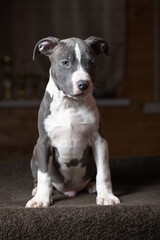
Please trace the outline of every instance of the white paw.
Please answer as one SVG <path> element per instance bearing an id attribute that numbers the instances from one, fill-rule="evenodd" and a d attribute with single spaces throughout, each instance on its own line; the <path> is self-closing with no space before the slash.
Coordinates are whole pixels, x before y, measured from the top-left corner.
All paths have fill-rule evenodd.
<path id="1" fill-rule="evenodd" d="M 25 207 L 28 208 L 46 208 L 50 206 L 50 201 L 36 196 L 35 196 L 30 200 L 28 201 Z"/>
<path id="2" fill-rule="evenodd" d="M 101 197 L 101 196 L 96 198 L 96 201 L 97 205 L 113 205 L 121 203 L 120 202 L 120 201 L 117 197 L 112 194 L 108 194 L 105 196 Z"/>
<path id="3" fill-rule="evenodd" d="M 32 196 L 35 196 L 37 192 L 37 187 L 35 187 L 32 191 Z"/>
<path id="4" fill-rule="evenodd" d="M 96 193 L 96 182 L 89 182 L 86 188 L 88 192 L 88 193 L 93 194 L 91 193 Z"/>

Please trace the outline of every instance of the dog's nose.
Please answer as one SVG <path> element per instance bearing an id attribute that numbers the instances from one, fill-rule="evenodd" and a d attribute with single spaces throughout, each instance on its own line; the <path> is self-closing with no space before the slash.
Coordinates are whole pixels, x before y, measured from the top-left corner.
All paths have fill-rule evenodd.
<path id="1" fill-rule="evenodd" d="M 83 93 L 86 89 L 87 91 L 87 89 L 89 86 L 89 82 L 86 80 L 81 80 L 77 82 L 77 85 L 80 91 L 81 90 Z"/>

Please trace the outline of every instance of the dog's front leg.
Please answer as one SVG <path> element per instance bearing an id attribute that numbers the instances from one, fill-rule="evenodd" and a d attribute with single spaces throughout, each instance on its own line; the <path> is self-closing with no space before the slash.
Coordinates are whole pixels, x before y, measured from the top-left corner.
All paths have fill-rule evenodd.
<path id="1" fill-rule="evenodd" d="M 48 149 L 47 145 L 42 142 L 38 141 L 36 146 L 35 146 L 33 158 L 32 160 L 36 159 L 38 164 L 37 179 L 37 191 L 35 195 L 32 199 L 27 202 L 26 207 L 31 208 L 37 208 L 44 207 L 44 208 L 49 206 L 51 201 L 52 190 L 52 186 L 50 172 L 48 166 L 48 159 L 49 155 L 48 153 Z"/>
<path id="2" fill-rule="evenodd" d="M 96 184 L 97 196 L 96 200 L 98 205 L 109 205 L 116 204 L 120 203 L 119 199 L 115 196 L 113 195 L 112 188 L 111 177 L 109 163 L 109 152 L 108 145 L 107 141 L 98 134 L 96 134 L 95 138 L 94 136 L 93 151 L 94 157 L 96 164 L 97 169 Z"/>

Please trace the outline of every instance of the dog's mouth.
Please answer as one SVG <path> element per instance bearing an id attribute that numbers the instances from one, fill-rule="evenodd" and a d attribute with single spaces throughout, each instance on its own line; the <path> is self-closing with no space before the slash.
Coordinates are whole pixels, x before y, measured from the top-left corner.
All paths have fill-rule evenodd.
<path id="1" fill-rule="evenodd" d="M 64 93 L 67 97 L 78 100 L 82 100 L 87 98 L 88 97 L 92 94 L 92 91 L 90 90 L 86 90 L 86 91 L 75 93 L 77 94 L 68 94 Z"/>
<path id="2" fill-rule="evenodd" d="M 93 85 L 92 81 L 89 81 L 81 80 L 77 82 L 77 86 L 74 89 L 74 94 L 72 96 L 73 98 L 80 99 L 85 99 L 90 95 L 92 94 L 93 90 Z"/>
<path id="3" fill-rule="evenodd" d="M 93 85 L 91 81 L 85 89 L 83 88 L 81 89 L 73 86 L 73 89 L 70 91 L 66 91 L 66 90 L 61 88 L 61 90 L 65 96 L 73 99 L 80 100 L 86 99 L 89 95 L 91 95 L 93 91 Z"/>
<path id="4" fill-rule="evenodd" d="M 82 100 L 86 98 L 90 95 L 92 94 L 90 93 L 91 94 L 86 94 L 82 93 L 73 95 L 67 94 L 64 93 L 65 96 L 76 100 L 80 100 L 78 99 Z"/>

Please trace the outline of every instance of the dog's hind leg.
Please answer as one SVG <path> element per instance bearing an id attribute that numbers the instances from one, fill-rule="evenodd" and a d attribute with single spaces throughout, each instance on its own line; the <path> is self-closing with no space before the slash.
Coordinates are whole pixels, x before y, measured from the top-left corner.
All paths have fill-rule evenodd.
<path id="1" fill-rule="evenodd" d="M 48 142 L 41 141 L 41 139 L 39 139 L 36 146 L 35 146 L 33 154 L 33 157 L 31 161 L 32 174 L 34 179 L 35 185 L 37 184 L 37 190 L 35 195 L 32 199 L 27 202 L 26 207 L 31 207 L 35 208 L 44 207 L 48 207 L 51 203 L 52 189 L 53 191 L 51 180 L 50 172 L 48 168 L 49 152 L 49 144 L 47 144 Z"/>
<path id="2" fill-rule="evenodd" d="M 96 193 L 97 192 L 96 189 L 96 182 L 91 182 L 93 181 L 89 182 L 87 186 L 86 187 L 86 191 L 87 189 L 88 193 L 93 194 L 91 193 Z"/>
<path id="3" fill-rule="evenodd" d="M 33 154 L 30 164 L 32 174 L 33 178 L 34 187 L 32 191 L 32 196 L 35 196 L 37 191 L 37 177 L 38 169 L 38 165 L 35 155 L 36 157 L 36 144 L 33 151 Z"/>

